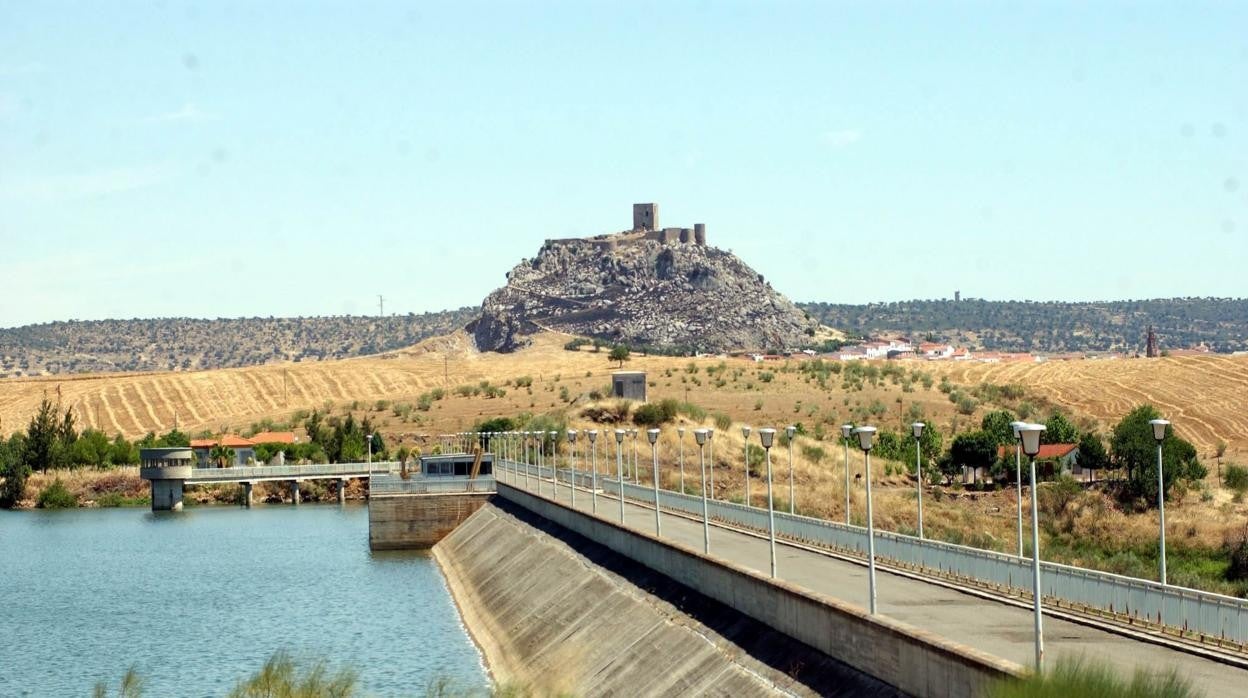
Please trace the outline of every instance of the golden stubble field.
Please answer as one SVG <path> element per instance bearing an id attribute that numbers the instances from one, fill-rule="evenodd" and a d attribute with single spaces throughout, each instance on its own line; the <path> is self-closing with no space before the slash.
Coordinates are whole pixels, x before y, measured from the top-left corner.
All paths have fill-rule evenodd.
<path id="1" fill-rule="evenodd" d="M 467 336 L 459 333 L 426 341 L 407 350 L 365 358 L 205 371 L 0 380 L 0 434 L 24 428 L 44 394 L 74 408 L 80 424 L 132 437 L 177 426 L 185 432 L 241 430 L 266 417 L 280 422 L 296 412 L 332 405 L 340 413 L 358 400 L 358 412 L 368 411 L 379 400 L 414 404 L 419 395 L 441 387 L 448 395 L 425 412 L 413 410 L 406 421 L 385 408 L 371 415 L 382 431 L 402 439 L 466 429 L 486 417 L 565 410 L 571 401 L 583 404 L 589 391 L 606 389 L 615 366 L 604 353 L 564 351 L 565 335 L 541 334 L 530 348 L 508 355 L 476 352 Z M 1137 404 L 1152 402 L 1174 423 L 1178 432 L 1196 444 L 1202 458 L 1210 458 L 1217 442 L 1227 441 L 1229 458 L 1248 451 L 1248 357 L 1194 356 L 1177 358 L 1063 361 L 993 364 L 940 362 L 903 362 L 906 372 L 922 371 L 967 388 L 985 382 L 1022 385 L 1030 395 L 1064 408 L 1082 421 L 1094 421 L 1105 431 Z M 747 359 L 634 357 L 624 368 L 649 372 L 651 399 L 676 398 L 757 426 L 802 422 L 810 431 L 821 421 L 828 431 L 874 405 L 873 423 L 896 431 L 909 421 L 913 406 L 946 434 L 973 428 L 990 405 L 981 404 L 973 415 L 959 415 L 945 394 L 916 380 L 910 393 L 889 380 L 846 391 L 835 374 L 823 389 L 795 369 L 799 361 L 755 363 Z M 484 381 L 506 388 L 502 398 L 465 397 L 454 394 L 454 387 Z M 513 382 L 524 375 L 533 379 L 532 387 L 518 389 Z M 727 369 L 711 377 L 706 370 L 723 364 Z"/>

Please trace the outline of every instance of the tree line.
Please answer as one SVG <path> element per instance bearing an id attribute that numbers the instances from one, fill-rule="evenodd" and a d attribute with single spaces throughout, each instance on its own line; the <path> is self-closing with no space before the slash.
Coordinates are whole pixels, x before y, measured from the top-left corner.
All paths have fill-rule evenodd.
<path id="1" fill-rule="evenodd" d="M 106 468 L 139 464 L 139 448 L 190 445 L 189 436 L 175 429 L 161 436 L 151 433 L 132 443 L 120 434 L 110 437 L 102 431 L 88 427 L 80 431 L 77 427 L 77 418 L 72 408 L 64 408 L 45 397 L 25 430 L 16 432 L 6 439 L 0 436 L 0 507 L 11 508 L 21 496 L 27 479 L 32 472 L 46 472 L 53 469 Z"/>

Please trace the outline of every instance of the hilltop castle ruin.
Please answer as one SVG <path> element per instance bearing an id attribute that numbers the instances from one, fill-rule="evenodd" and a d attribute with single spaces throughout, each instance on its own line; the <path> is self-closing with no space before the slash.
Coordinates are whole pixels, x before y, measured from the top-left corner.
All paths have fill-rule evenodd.
<path id="1" fill-rule="evenodd" d="M 621 246 L 645 240 L 655 241 L 663 245 L 680 244 L 706 245 L 706 227 L 704 223 L 696 223 L 693 228 L 659 228 L 658 205 L 654 203 L 634 203 L 632 209 L 632 228 L 625 231 L 581 238 L 547 239 L 546 245 L 564 245 L 574 243 L 586 243 L 608 250 L 614 250 Z"/>

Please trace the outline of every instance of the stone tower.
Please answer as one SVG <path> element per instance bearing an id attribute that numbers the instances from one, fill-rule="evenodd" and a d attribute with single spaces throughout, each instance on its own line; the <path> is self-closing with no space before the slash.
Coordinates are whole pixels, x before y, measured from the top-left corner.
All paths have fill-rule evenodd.
<path id="1" fill-rule="evenodd" d="M 635 203 L 633 206 L 633 223 L 632 230 L 642 230 L 651 231 L 658 229 L 658 215 L 657 204 L 653 203 Z"/>
<path id="2" fill-rule="evenodd" d="M 1146 351 L 1146 356 L 1150 358 L 1155 358 L 1160 356 L 1157 337 L 1154 330 L 1153 326 L 1149 325 L 1147 330 Z"/>

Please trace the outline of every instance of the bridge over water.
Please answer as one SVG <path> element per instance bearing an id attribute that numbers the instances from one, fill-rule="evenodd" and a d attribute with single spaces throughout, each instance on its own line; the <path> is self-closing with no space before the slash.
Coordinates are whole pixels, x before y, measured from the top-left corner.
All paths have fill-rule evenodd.
<path id="1" fill-rule="evenodd" d="M 223 468 L 195 468 L 195 456 L 190 448 L 163 448 L 141 449 L 140 476 L 151 483 L 151 505 L 153 511 L 181 511 L 184 486 L 217 483 L 238 483 L 242 486 L 244 506 L 252 506 L 252 486 L 258 482 L 290 482 L 292 502 L 297 505 L 300 500 L 299 482 L 310 480 L 335 480 L 339 503 L 344 502 L 346 481 L 350 479 L 368 479 L 389 473 L 397 464 L 390 462 L 235 467 Z"/>

